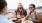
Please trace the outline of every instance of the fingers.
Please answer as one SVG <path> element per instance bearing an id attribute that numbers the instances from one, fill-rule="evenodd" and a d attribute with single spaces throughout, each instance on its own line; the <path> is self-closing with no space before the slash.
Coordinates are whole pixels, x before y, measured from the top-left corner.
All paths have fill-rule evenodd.
<path id="1" fill-rule="evenodd" d="M 28 20 L 32 21 L 31 17 L 30 19 L 29 17 Z"/>

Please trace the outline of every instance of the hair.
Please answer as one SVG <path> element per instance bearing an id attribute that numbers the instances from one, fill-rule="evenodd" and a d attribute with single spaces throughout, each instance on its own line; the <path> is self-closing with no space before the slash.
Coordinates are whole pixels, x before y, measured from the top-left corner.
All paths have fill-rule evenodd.
<path id="1" fill-rule="evenodd" d="M 35 5 L 34 4 L 30 4 L 29 6 L 33 6 L 33 8 L 35 8 Z M 34 10 L 35 10 L 36 9 L 34 9 Z"/>
<path id="2" fill-rule="evenodd" d="M 29 6 L 33 6 L 33 7 L 35 11 L 35 5 L 34 4 L 30 4 Z M 29 14 L 31 15 L 31 11 Z"/>
<path id="3" fill-rule="evenodd" d="M 23 5 L 20 3 L 19 3 L 19 4 Z"/>
<path id="4" fill-rule="evenodd" d="M 16 9 L 19 11 L 19 8 Z M 23 9 L 23 5 L 22 7 L 21 9 Z M 23 4 L 19 3 L 20 4 L 22 5 Z"/>
<path id="5" fill-rule="evenodd" d="M 7 4 L 5 0 L 0 0 L 0 12 L 6 5 L 7 7 Z"/>

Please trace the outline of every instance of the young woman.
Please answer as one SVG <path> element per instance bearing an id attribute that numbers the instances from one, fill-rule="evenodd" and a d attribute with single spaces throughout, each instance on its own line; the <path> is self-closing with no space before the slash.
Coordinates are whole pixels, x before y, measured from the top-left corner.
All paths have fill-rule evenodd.
<path id="1" fill-rule="evenodd" d="M 33 23 L 40 23 L 40 14 L 39 13 L 35 11 L 35 5 L 34 4 L 30 4 L 29 7 L 30 11 L 29 15 L 30 14 L 28 18 L 28 19 L 32 19 Z"/>
<path id="2" fill-rule="evenodd" d="M 21 17 L 25 17 L 27 15 L 27 11 L 25 10 L 24 9 L 21 3 L 19 3 L 18 6 L 17 10 L 15 10 L 17 16 L 17 12 L 19 12 L 20 13 Z"/>
<path id="3" fill-rule="evenodd" d="M 33 21 L 33 23 L 40 23 L 40 14 L 39 13 L 35 11 L 35 5 L 34 4 L 30 4 L 29 7 L 30 12 L 27 16 L 23 18 L 23 22 L 28 16 L 28 20 Z"/>
<path id="4" fill-rule="evenodd" d="M 0 23 L 14 23 L 12 21 L 8 20 L 9 19 L 5 17 L 5 16 L 7 12 L 7 4 L 5 0 L 0 0 Z"/>

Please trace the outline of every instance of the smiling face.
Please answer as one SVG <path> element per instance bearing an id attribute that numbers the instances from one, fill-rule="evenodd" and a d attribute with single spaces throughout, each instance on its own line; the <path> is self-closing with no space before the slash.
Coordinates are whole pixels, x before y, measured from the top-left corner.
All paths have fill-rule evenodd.
<path id="1" fill-rule="evenodd" d="M 35 8 L 33 6 L 29 6 L 30 11 L 34 11 Z"/>

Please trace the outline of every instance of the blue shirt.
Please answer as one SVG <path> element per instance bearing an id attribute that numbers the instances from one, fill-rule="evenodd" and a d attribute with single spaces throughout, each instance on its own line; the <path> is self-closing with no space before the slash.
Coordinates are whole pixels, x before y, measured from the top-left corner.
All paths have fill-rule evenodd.
<path id="1" fill-rule="evenodd" d="M 8 20 L 5 16 L 1 15 L 0 16 L 0 23 L 14 23 L 12 21 Z"/>

